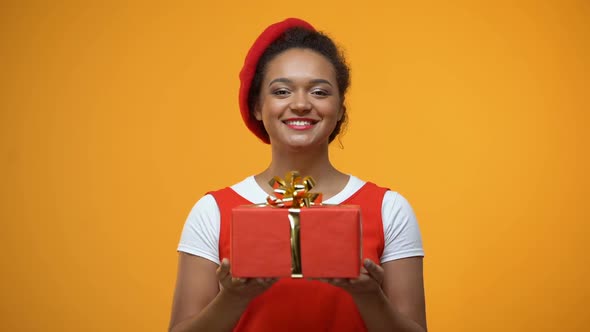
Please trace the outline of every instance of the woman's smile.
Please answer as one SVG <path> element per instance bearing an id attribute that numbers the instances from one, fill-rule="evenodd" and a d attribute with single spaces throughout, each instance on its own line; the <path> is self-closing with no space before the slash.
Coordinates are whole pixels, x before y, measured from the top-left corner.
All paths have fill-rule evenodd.
<path id="1" fill-rule="evenodd" d="M 283 123 L 289 127 L 290 128 L 296 130 L 308 130 L 313 128 L 313 126 L 319 121 L 315 120 L 306 118 L 289 118 L 291 119 L 283 120 Z"/>

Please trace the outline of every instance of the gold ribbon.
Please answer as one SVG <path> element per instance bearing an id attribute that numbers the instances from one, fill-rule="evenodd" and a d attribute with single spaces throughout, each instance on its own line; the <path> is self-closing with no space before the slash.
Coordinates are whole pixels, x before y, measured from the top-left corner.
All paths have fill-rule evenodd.
<path id="1" fill-rule="evenodd" d="M 277 176 L 270 180 L 269 183 L 275 193 L 275 197 L 269 195 L 267 199 L 267 204 L 273 206 L 277 207 L 294 208 L 309 207 L 313 205 L 321 205 L 322 195 L 321 193 L 312 193 L 308 192 L 315 186 L 315 181 L 309 176 L 301 177 L 298 171 L 292 171 L 287 173 L 284 180 Z"/>
<path id="2" fill-rule="evenodd" d="M 303 278 L 303 273 L 301 263 L 300 238 L 300 209 L 291 208 L 288 210 L 289 214 L 288 216 L 290 224 L 290 233 L 291 255 L 291 261 L 292 265 L 291 270 L 291 278 Z"/>
<path id="3" fill-rule="evenodd" d="M 292 171 L 287 173 L 284 179 L 276 176 L 269 182 L 276 196 L 268 196 L 267 201 L 267 205 L 280 208 L 288 208 L 290 225 L 291 255 L 292 269 L 291 274 L 292 278 L 303 278 L 303 273 L 301 263 L 300 238 L 300 212 L 301 208 L 316 205 L 321 205 L 322 193 L 312 193 L 308 192 L 315 186 L 315 181 L 310 177 L 301 177 L 297 171 Z"/>

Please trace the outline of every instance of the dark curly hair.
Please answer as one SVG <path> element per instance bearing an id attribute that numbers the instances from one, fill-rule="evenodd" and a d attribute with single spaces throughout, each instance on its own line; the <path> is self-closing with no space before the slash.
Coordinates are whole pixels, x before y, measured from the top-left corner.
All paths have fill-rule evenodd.
<path id="1" fill-rule="evenodd" d="M 255 119 L 254 114 L 255 107 L 260 95 L 262 82 L 266 69 L 268 63 L 278 55 L 287 50 L 294 48 L 307 49 L 312 50 L 322 55 L 331 62 L 335 70 L 337 83 L 344 113 L 342 117 L 329 137 L 329 142 L 332 142 L 344 128 L 347 122 L 347 115 L 344 103 L 346 92 L 350 84 L 350 70 L 343 55 L 331 38 L 321 32 L 296 27 L 287 30 L 277 39 L 269 45 L 260 58 L 257 64 L 256 70 L 248 96 L 248 105 L 251 119 Z M 266 137 L 268 138 L 268 134 L 264 128 L 262 128 Z"/>

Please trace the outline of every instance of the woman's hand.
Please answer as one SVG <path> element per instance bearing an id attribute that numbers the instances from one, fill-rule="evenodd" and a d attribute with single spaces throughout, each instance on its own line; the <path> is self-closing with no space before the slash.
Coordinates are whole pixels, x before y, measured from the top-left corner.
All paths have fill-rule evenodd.
<path id="1" fill-rule="evenodd" d="M 249 301 L 262 293 L 272 286 L 278 279 L 276 278 L 235 278 L 231 276 L 229 260 L 225 258 L 222 261 L 216 272 L 218 280 L 222 287 L 221 291 L 232 298 Z"/>
<path id="2" fill-rule="evenodd" d="M 387 262 L 380 266 L 368 259 L 365 259 L 360 277 L 356 279 L 319 279 L 345 290 L 350 293 L 369 331 L 394 331 L 422 332 L 426 331 L 426 325 L 422 270 L 422 257 L 412 257 Z"/>
<path id="3" fill-rule="evenodd" d="M 321 279 L 319 280 L 341 288 L 347 291 L 354 297 L 361 297 L 377 295 L 382 292 L 382 285 L 384 277 L 384 269 L 369 259 L 365 259 L 361 271 L 359 278 L 355 279 L 333 278 L 335 279 Z"/>

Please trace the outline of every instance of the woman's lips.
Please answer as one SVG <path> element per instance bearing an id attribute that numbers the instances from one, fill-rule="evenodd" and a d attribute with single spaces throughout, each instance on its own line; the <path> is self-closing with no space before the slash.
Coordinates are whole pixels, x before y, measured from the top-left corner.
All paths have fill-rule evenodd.
<path id="1" fill-rule="evenodd" d="M 313 127 L 317 122 L 316 120 L 308 119 L 287 119 L 289 120 L 284 120 L 283 123 L 287 125 L 290 128 L 296 130 L 307 130 Z"/>

